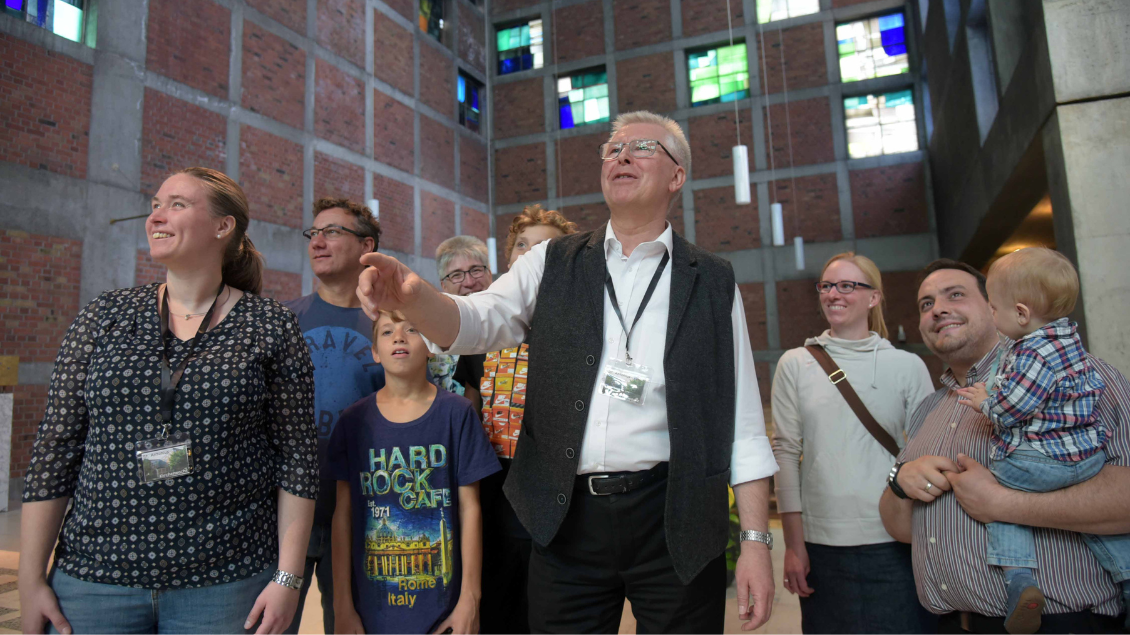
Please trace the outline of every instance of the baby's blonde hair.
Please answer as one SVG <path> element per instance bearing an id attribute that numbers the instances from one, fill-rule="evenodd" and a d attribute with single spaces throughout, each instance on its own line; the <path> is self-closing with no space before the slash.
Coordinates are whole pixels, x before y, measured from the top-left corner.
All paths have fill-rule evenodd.
<path id="1" fill-rule="evenodd" d="M 1074 309 L 1080 289 L 1078 274 L 1072 263 L 1062 253 L 1043 247 L 1031 247 L 1018 250 L 1004 256 L 993 263 L 988 272 L 988 283 L 991 288 L 1006 288 L 1013 302 L 1026 304 L 1034 314 L 1044 319 L 1055 320 L 1069 315 Z"/>

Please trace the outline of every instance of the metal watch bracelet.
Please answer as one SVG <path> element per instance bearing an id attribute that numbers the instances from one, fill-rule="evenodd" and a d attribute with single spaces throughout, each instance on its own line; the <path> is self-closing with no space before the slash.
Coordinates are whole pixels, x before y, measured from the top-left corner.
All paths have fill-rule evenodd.
<path id="1" fill-rule="evenodd" d="M 771 533 L 757 531 L 755 530 L 742 530 L 739 536 L 740 541 L 751 541 L 763 543 L 771 550 L 773 546 L 773 537 Z"/>
<path id="2" fill-rule="evenodd" d="M 892 468 L 887 478 L 888 485 L 894 494 L 901 499 L 909 499 L 909 497 L 897 482 L 897 476 L 902 467 L 906 463 L 902 462 L 897 462 Z"/>
<path id="3" fill-rule="evenodd" d="M 280 585 L 293 590 L 300 590 L 303 583 L 303 578 L 281 570 L 276 570 L 272 578 L 272 581 Z"/>

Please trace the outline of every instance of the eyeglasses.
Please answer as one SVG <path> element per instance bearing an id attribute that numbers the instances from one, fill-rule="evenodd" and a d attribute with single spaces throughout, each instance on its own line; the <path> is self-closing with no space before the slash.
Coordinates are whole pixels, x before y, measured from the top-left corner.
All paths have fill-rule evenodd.
<path id="1" fill-rule="evenodd" d="M 336 224 L 332 224 L 321 228 L 310 228 L 302 232 L 303 236 L 310 240 L 321 234 L 325 239 L 330 241 L 337 240 L 344 237 L 346 233 L 351 234 L 359 238 L 366 238 L 363 234 Z"/>
<path id="2" fill-rule="evenodd" d="M 680 164 L 666 148 L 662 143 L 657 140 L 640 139 L 627 142 L 608 142 L 604 143 L 599 146 L 599 152 L 603 161 L 609 161 L 617 159 L 626 145 L 629 149 L 630 155 L 635 158 L 643 158 L 653 156 L 657 147 L 662 149 L 678 167 Z"/>
<path id="3" fill-rule="evenodd" d="M 471 267 L 467 270 L 458 270 L 451 272 L 441 279 L 441 283 L 447 280 L 453 284 L 461 284 L 464 280 L 467 274 L 473 279 L 481 279 L 487 271 L 487 267 L 479 265 Z"/>
<path id="4" fill-rule="evenodd" d="M 820 294 L 825 294 L 830 293 L 833 288 L 837 289 L 841 294 L 850 294 L 858 287 L 869 289 L 874 289 L 874 287 L 866 283 L 851 281 L 842 281 L 835 283 L 827 281 L 820 281 L 815 285 Z"/>

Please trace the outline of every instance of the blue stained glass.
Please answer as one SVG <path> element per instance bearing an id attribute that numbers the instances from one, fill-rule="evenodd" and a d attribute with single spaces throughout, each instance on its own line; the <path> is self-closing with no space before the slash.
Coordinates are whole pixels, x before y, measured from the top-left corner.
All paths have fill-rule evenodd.
<path id="1" fill-rule="evenodd" d="M 476 112 L 480 112 L 479 101 L 479 93 L 478 89 L 472 89 L 471 93 L 472 97 L 471 108 Z"/>
<path id="2" fill-rule="evenodd" d="M 465 102 L 466 98 L 466 88 L 465 79 L 460 75 L 457 80 L 457 101 L 461 103 Z"/>
<path id="3" fill-rule="evenodd" d="M 23 7 L 23 0 L 6 0 L 5 5 L 8 8 L 17 11 L 21 11 Z"/>
<path id="4" fill-rule="evenodd" d="M 560 129 L 567 129 L 575 127 L 572 110 L 571 106 L 566 103 L 560 106 L 559 110 L 560 112 Z"/>
<path id="5" fill-rule="evenodd" d="M 885 95 L 884 106 L 888 108 L 905 105 L 913 105 L 913 98 L 912 93 L 909 89 L 906 90 L 888 93 Z"/>
<path id="6" fill-rule="evenodd" d="M 885 30 L 881 32 L 881 42 L 884 47 L 905 43 L 905 30 L 901 28 L 897 29 Z"/>
<path id="7" fill-rule="evenodd" d="M 886 54 L 891 57 L 908 53 L 907 52 L 907 48 L 905 44 L 895 44 L 887 46 L 885 44 L 883 48 Z M 905 70 L 902 72 L 906 72 Z"/>
<path id="8" fill-rule="evenodd" d="M 521 60 L 522 62 L 521 66 L 522 70 L 527 70 L 533 68 L 534 57 L 532 53 L 527 53 L 522 56 Z"/>
<path id="9" fill-rule="evenodd" d="M 894 14 L 883 16 L 878 18 L 878 22 L 880 31 L 885 31 L 897 28 L 901 29 L 905 26 L 904 15 L 901 13 Z"/>
<path id="10" fill-rule="evenodd" d="M 520 60 L 516 58 L 512 58 L 508 59 L 504 59 L 500 61 L 500 74 L 506 74 L 518 71 L 519 70 L 518 64 Z"/>

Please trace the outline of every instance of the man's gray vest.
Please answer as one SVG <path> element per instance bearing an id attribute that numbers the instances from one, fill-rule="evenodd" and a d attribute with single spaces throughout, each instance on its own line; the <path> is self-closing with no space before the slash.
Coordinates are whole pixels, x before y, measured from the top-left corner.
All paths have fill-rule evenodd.
<path id="1" fill-rule="evenodd" d="M 664 524 L 674 567 L 683 583 L 688 583 L 714 558 L 724 552 L 728 534 L 728 485 L 734 428 L 735 386 L 734 348 L 731 315 L 736 287 L 731 264 L 673 235 L 670 305 L 663 366 L 671 450 Z M 605 227 L 596 231 L 569 235 L 550 242 L 529 338 L 530 370 L 524 428 L 504 490 L 522 523 L 540 545 L 548 545 L 557 533 L 575 494 L 573 490 L 592 391 L 598 378 L 603 341 L 606 265 L 604 245 Z"/>

